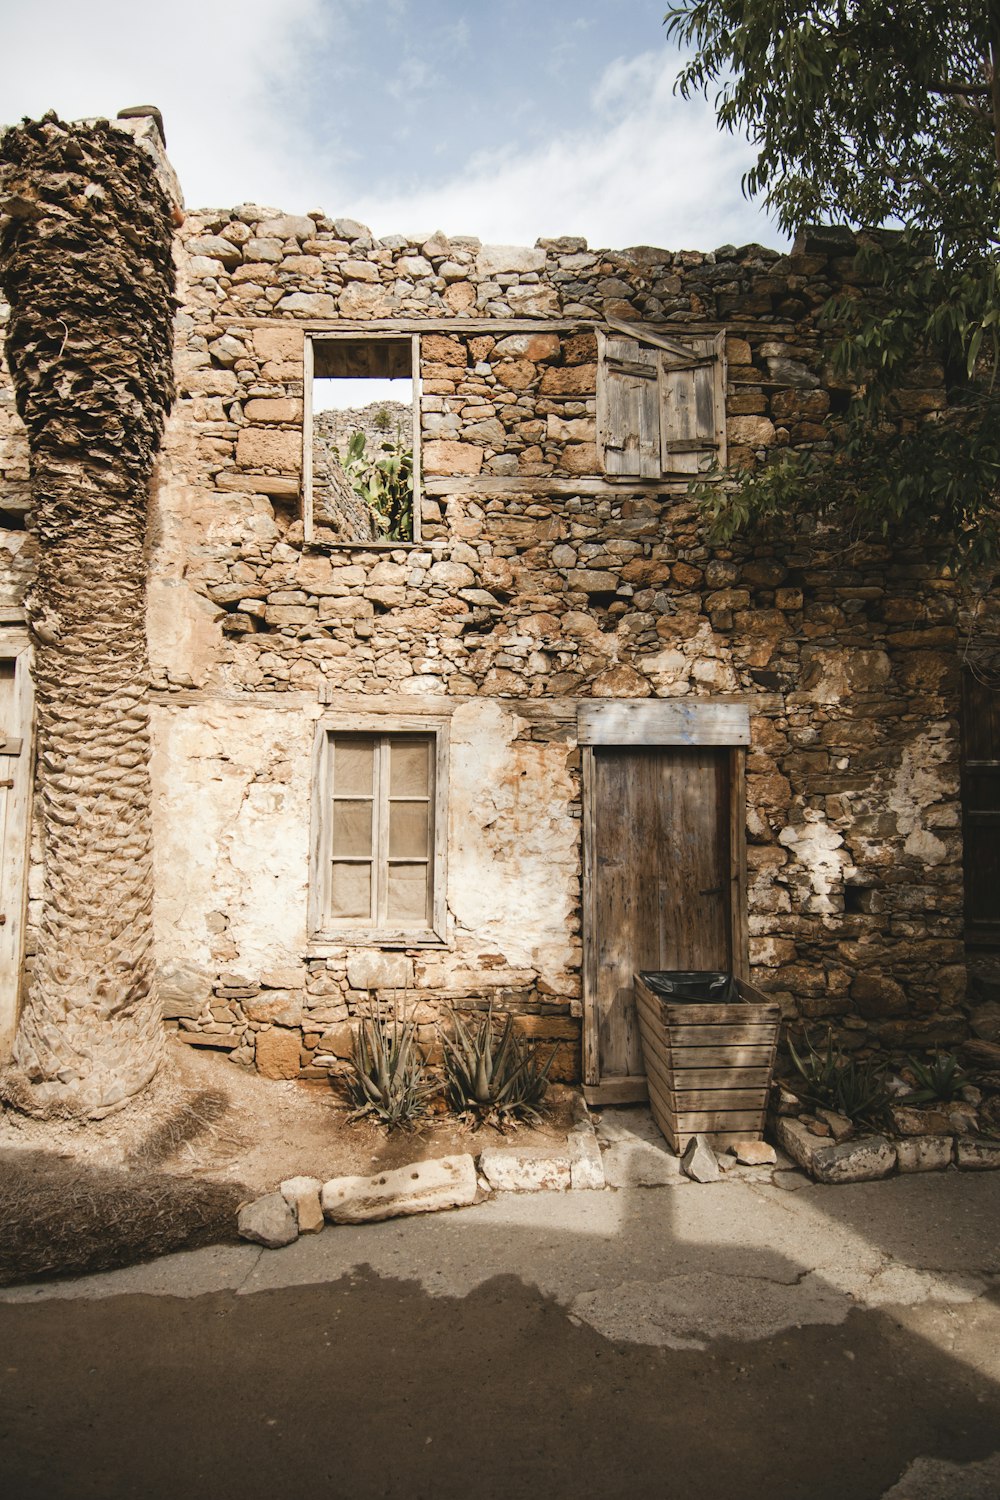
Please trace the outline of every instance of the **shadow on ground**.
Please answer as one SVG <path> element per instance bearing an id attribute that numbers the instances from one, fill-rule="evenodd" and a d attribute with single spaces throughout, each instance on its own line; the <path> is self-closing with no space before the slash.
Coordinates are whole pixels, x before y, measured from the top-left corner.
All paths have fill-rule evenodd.
<path id="1" fill-rule="evenodd" d="M 277 1494 L 444 1499 L 526 1496 L 693 1497 L 708 1500 L 859 1500 L 884 1494 L 916 1452 L 966 1461 L 987 1454 L 1000 1425 L 996 1386 L 935 1352 L 884 1313 L 854 1311 L 841 1326 L 796 1328 L 753 1344 L 717 1341 L 709 1353 L 645 1347 L 609 1340 L 571 1317 L 562 1305 L 512 1276 L 495 1276 L 464 1297 L 430 1296 L 415 1282 L 380 1276 L 366 1266 L 336 1282 L 241 1295 L 231 1291 L 189 1299 L 141 1296 L 0 1306 L 4 1353 L 0 1427 L 6 1500 L 141 1496 L 149 1500 Z"/>

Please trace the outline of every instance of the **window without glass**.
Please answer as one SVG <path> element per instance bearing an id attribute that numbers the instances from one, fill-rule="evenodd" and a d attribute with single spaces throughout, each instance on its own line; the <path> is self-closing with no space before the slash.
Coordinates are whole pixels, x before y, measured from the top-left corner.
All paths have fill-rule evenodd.
<path id="1" fill-rule="evenodd" d="M 643 332 L 625 324 L 598 331 L 597 437 L 606 475 L 641 478 L 676 478 L 722 471 L 726 462 L 725 388 L 725 334 L 680 339 Z"/>
<path id="2" fill-rule="evenodd" d="M 305 444 L 305 535 L 354 546 L 419 540 L 418 461 L 418 340 L 411 335 L 352 337 L 317 337 L 307 340 L 305 377 L 308 391 Z"/>
<path id="3" fill-rule="evenodd" d="M 320 935 L 426 940 L 443 931 L 443 745 L 440 731 L 375 733 L 323 731 L 320 762 L 318 859 L 315 873 L 314 928 Z"/>

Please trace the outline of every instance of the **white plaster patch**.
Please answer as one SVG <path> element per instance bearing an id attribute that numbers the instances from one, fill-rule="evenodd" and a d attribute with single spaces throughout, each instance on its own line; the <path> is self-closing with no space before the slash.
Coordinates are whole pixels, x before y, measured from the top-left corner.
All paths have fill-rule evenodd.
<path id="1" fill-rule="evenodd" d="M 158 963 L 215 968 L 205 919 L 208 912 L 222 912 L 229 920 L 228 936 L 239 953 L 221 966 L 254 975 L 275 965 L 298 964 L 306 938 L 312 723 L 308 715 L 264 708 L 260 704 L 215 706 L 174 710 L 154 708 L 152 777 L 156 890 L 154 917 Z"/>
<path id="2" fill-rule="evenodd" d="M 931 726 L 905 747 L 887 799 L 888 806 L 895 813 L 899 832 L 905 836 L 904 848 L 906 853 L 930 866 L 939 865 L 947 856 L 947 846 L 926 827 L 926 814 L 936 804 L 950 801 L 956 796 L 955 775 L 955 750 L 947 723 L 939 723 Z"/>
<path id="3" fill-rule="evenodd" d="M 496 702 L 477 701 L 462 705 L 453 716 L 451 750 L 449 874 L 449 905 L 457 927 L 472 933 L 516 968 L 544 967 L 550 981 L 557 983 L 574 961 L 571 933 L 579 855 L 579 825 L 569 814 L 575 788 L 566 767 L 567 749 L 562 743 L 514 742 L 519 722 Z"/>
<path id="4" fill-rule="evenodd" d="M 151 669 L 168 671 L 175 679 L 182 673 L 197 687 L 205 686 L 222 655 L 223 643 L 219 624 L 223 611 L 209 599 L 195 592 L 182 579 L 151 577 L 147 589 L 147 624 Z"/>
<path id="5" fill-rule="evenodd" d="M 785 827 L 779 835 L 778 842 L 790 850 L 798 867 L 805 874 L 811 894 L 806 899 L 806 910 L 827 915 L 841 909 L 841 898 L 844 870 L 849 863 L 842 836 L 829 826 L 821 814 L 813 810 L 806 810 L 804 823 Z M 796 871 L 794 865 L 784 872 L 793 879 Z"/>

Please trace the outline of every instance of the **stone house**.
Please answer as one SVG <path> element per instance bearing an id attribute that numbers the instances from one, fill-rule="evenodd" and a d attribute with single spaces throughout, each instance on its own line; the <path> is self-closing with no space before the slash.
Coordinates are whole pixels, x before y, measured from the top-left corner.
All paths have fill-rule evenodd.
<path id="1" fill-rule="evenodd" d="M 919 549 L 862 545 L 791 522 L 780 538 L 711 548 L 689 482 L 721 463 L 753 467 L 779 447 L 826 444 L 825 416 L 847 399 L 823 363 L 816 314 L 833 289 L 853 285 L 854 241 L 832 230 L 804 234 L 790 254 L 727 245 L 711 253 L 591 249 L 579 238 L 540 239 L 533 248 L 485 245 L 470 237 L 374 235 L 355 221 L 244 206 L 190 214 L 177 233 L 176 398 L 156 472 L 148 543 L 148 634 L 152 681 L 156 952 L 166 1027 L 274 1078 L 321 1077 L 349 1053 L 352 1023 L 372 995 L 414 1006 L 427 1040 L 451 1004 L 515 1011 L 526 1034 L 558 1046 L 557 1076 L 583 1079 L 593 1100 L 640 1098 L 644 1085 L 630 993 L 635 968 L 733 968 L 780 1001 L 788 1019 L 833 1026 L 848 1046 L 950 1044 L 963 1034 L 964 963 L 960 708 L 964 600 L 949 574 Z M 32 963 L 35 880 L 29 826 L 30 675 L 22 597 L 32 569 L 26 444 L 3 371 L 0 404 L 0 662 L 9 765 L 1 999 L 8 1042 L 24 968 Z M 406 539 L 344 538 L 315 503 L 313 423 L 319 381 L 410 379 L 416 503 Z M 916 371 L 904 415 L 917 422 L 941 406 L 940 371 Z"/>

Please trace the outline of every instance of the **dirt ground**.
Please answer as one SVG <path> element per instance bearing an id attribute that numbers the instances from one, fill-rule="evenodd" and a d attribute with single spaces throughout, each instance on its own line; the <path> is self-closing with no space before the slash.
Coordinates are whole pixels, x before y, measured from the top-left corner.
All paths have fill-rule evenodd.
<path id="1" fill-rule="evenodd" d="M 388 1133 L 369 1119 L 350 1121 L 351 1105 L 329 1084 L 272 1081 L 172 1042 L 166 1064 L 143 1099 L 97 1123 L 37 1122 L 5 1109 L 0 1114 L 0 1284 L 32 1277 L 111 1268 L 179 1248 L 234 1239 L 236 1208 L 295 1174 L 323 1179 L 350 1174 L 366 1175 L 421 1159 L 479 1151 L 502 1142 L 541 1155 L 563 1147 L 573 1118 L 575 1091 L 557 1084 L 549 1088 L 550 1115 L 541 1124 L 502 1134 L 488 1125 L 477 1130 L 449 1115 L 431 1115 L 416 1128 Z"/>

